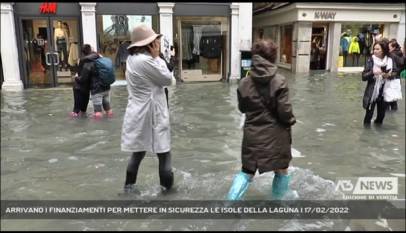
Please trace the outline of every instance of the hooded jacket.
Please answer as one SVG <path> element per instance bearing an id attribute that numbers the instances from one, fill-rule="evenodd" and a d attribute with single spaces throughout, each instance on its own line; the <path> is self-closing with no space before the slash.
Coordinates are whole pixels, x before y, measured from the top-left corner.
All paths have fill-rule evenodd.
<path id="1" fill-rule="evenodd" d="M 360 48 L 358 40 L 358 37 L 353 37 L 351 40 L 351 42 L 349 48 L 349 54 L 360 54 Z"/>
<path id="2" fill-rule="evenodd" d="M 238 101 L 238 107 L 241 112 L 246 114 L 246 118 L 243 131 L 242 154 L 242 158 L 243 168 L 253 171 L 259 170 L 260 173 L 287 168 L 291 159 L 291 126 L 296 122 L 289 99 L 289 91 L 285 77 L 277 73 L 277 67 L 269 61 L 258 55 L 254 55 L 252 60 L 253 64 L 249 76 L 241 80 L 237 91 Z"/>
<path id="3" fill-rule="evenodd" d="M 395 64 L 396 68 L 397 76 L 396 78 L 400 78 L 400 72 L 404 69 L 405 63 L 404 65 L 405 59 L 404 61 L 403 53 L 399 50 L 401 49 L 396 49 L 390 53 L 389 57 L 390 56 Z"/>

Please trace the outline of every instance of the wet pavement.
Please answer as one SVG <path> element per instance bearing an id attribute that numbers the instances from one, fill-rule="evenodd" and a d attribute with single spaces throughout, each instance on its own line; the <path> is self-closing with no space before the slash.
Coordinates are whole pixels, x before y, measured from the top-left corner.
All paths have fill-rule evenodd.
<path id="1" fill-rule="evenodd" d="M 97 121 L 90 119 L 69 119 L 68 114 L 72 108 L 73 101 L 72 90 L 64 88 L 42 89 L 29 89 L 19 93 L 1 92 L 1 200 L 120 200 L 129 154 L 120 151 L 121 130 L 123 117 L 127 101 L 127 91 L 125 86 L 113 86 L 112 93 L 113 118 Z M 398 197 L 404 199 L 405 185 L 405 101 L 399 101 L 399 111 L 388 112 L 381 127 L 364 128 L 362 122 L 365 112 L 362 108 L 362 97 L 365 86 L 359 74 L 350 74 L 315 72 L 308 75 L 294 74 L 281 70 L 289 81 L 290 94 L 297 123 L 293 128 L 293 147 L 295 151 L 290 170 L 292 177 L 291 187 L 297 191 L 301 199 L 312 200 L 323 199 L 327 200 L 340 199 L 341 193 L 335 191 L 335 184 L 339 178 L 370 177 L 399 177 Z M 158 160 L 154 155 L 145 158 L 140 166 L 137 183 L 141 194 L 130 198 L 146 200 L 223 200 L 230 186 L 233 176 L 240 168 L 240 153 L 242 132 L 239 128 L 240 114 L 237 108 L 236 83 L 225 82 L 180 84 L 169 88 L 172 140 L 172 160 L 175 176 L 174 191 L 163 196 L 159 185 Z M 405 230 L 405 220 L 339 220 L 335 219 L 311 220 L 264 220 L 256 219 L 234 220 L 174 220 L 149 219 L 145 220 L 1 220 L 2 230 L 196 230 L 397 230 Z M 273 174 L 267 173 L 256 177 L 245 198 L 249 200 L 261 200 L 269 197 Z M 405 98 L 405 84 L 403 80 L 402 89 Z M 89 105 L 89 113 L 94 109 Z"/>

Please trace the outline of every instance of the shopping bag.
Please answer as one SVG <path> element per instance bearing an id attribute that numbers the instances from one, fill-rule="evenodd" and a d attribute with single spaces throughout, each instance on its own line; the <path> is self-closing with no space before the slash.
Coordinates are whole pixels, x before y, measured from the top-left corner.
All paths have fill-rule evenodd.
<path id="1" fill-rule="evenodd" d="M 390 80 L 387 80 L 385 81 L 383 93 L 385 102 L 391 102 L 401 100 L 402 98 L 401 86 L 400 79 L 394 79 Z"/>

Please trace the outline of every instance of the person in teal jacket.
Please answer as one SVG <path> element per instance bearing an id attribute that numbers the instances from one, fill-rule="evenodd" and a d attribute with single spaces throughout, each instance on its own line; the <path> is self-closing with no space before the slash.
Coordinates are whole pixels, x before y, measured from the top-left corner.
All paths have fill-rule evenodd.
<path id="1" fill-rule="evenodd" d="M 348 53 L 350 38 L 347 33 L 344 33 L 341 38 L 340 41 L 340 45 L 343 58 L 343 66 L 346 66 L 346 64 Z"/>

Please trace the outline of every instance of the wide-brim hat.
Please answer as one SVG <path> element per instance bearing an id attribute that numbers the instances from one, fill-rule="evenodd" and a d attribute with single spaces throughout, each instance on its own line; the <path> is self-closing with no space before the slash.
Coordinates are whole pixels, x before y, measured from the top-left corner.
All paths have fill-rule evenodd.
<path id="1" fill-rule="evenodd" d="M 149 44 L 155 40 L 157 38 L 162 36 L 162 34 L 156 34 L 154 30 L 150 27 L 144 24 L 142 24 L 134 28 L 131 34 L 131 45 L 126 48 L 129 49 L 133 47 L 140 47 L 145 46 Z"/>

